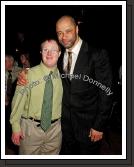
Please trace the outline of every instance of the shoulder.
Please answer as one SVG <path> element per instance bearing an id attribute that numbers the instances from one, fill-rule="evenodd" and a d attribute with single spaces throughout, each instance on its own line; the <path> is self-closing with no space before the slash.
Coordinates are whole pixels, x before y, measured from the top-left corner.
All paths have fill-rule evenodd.
<path id="1" fill-rule="evenodd" d="M 102 48 L 96 48 L 98 49 L 94 49 L 93 55 L 93 59 L 96 61 L 100 61 L 101 62 L 105 60 L 106 61 L 110 60 L 109 59 L 109 55 L 107 50 Z"/>
<path id="2" fill-rule="evenodd" d="M 17 79 L 18 75 L 22 70 L 22 68 L 17 66 L 14 66 L 12 70 L 13 83 L 16 79 Z M 6 73 L 6 75 L 7 75 L 7 74 Z"/>
<path id="3" fill-rule="evenodd" d="M 40 77 L 41 73 L 40 75 L 41 72 L 40 65 L 36 65 L 38 66 L 35 66 L 29 69 L 27 75 L 29 80 L 34 79 L 38 79 L 36 78 Z"/>
<path id="4" fill-rule="evenodd" d="M 22 68 L 18 66 L 14 66 L 13 69 L 13 73 L 16 73 L 21 71 L 22 69 Z"/>
<path id="5" fill-rule="evenodd" d="M 88 55 L 88 56 L 92 57 L 93 61 L 102 62 L 108 62 L 110 57 L 109 58 L 109 54 L 108 51 L 104 48 L 96 47 L 92 45 L 91 46 L 88 42 L 84 41 L 83 41 L 81 49 L 84 49 L 85 51 Z"/>
<path id="6" fill-rule="evenodd" d="M 98 51 L 98 49 L 92 45 L 87 42 L 87 41 L 84 40 L 82 41 L 81 50 L 85 50 L 84 51 L 91 54 L 99 52 Z"/>
<path id="7" fill-rule="evenodd" d="M 37 65 L 33 67 L 28 70 L 28 73 L 32 73 L 31 74 L 39 71 L 40 69 L 40 65 Z"/>
<path id="8" fill-rule="evenodd" d="M 96 59 L 100 59 L 98 58 L 104 59 L 102 58 L 107 58 L 109 54 L 107 50 L 104 48 L 97 47 L 90 45 L 87 43 L 84 44 L 88 47 L 87 48 L 89 53 L 92 54 L 93 58 Z"/>

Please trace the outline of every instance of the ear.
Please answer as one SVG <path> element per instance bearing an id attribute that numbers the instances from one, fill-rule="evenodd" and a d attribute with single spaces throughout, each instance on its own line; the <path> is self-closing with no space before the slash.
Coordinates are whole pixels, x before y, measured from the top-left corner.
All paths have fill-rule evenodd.
<path id="1" fill-rule="evenodd" d="M 79 31 L 79 30 L 78 26 L 77 24 L 76 29 L 77 35 Z"/>
<path id="2" fill-rule="evenodd" d="M 60 50 L 58 57 L 60 57 L 61 53 L 61 52 Z"/>

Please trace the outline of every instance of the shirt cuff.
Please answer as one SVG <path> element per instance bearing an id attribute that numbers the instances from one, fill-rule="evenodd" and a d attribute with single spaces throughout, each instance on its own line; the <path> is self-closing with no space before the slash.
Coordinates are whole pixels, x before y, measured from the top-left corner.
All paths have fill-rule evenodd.
<path id="1" fill-rule="evenodd" d="M 12 125 L 12 132 L 20 132 L 21 131 L 20 124 L 19 123 L 15 123 L 13 124 Z"/>

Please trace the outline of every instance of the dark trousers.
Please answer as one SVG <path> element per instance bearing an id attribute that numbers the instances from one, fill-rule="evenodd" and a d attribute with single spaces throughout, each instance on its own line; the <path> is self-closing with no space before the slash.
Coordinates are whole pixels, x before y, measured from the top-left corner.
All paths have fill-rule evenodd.
<path id="1" fill-rule="evenodd" d="M 6 143 L 8 146 L 9 148 L 12 144 L 11 139 L 11 133 L 12 135 L 11 131 L 12 133 L 10 122 L 9 122 L 11 110 L 11 105 L 9 105 L 5 107 L 5 135 Z"/>
<path id="2" fill-rule="evenodd" d="M 60 153 L 60 155 L 99 155 L 100 153 L 100 151 L 101 141 L 97 142 L 91 142 L 89 137 L 81 136 L 81 138 L 77 138 L 77 133 L 72 125 L 71 120 L 69 115 L 66 117 L 65 118 L 63 114 L 61 121 L 62 133 L 63 137 L 62 138 L 62 145 Z M 87 138 L 86 140 L 84 139 Z"/>

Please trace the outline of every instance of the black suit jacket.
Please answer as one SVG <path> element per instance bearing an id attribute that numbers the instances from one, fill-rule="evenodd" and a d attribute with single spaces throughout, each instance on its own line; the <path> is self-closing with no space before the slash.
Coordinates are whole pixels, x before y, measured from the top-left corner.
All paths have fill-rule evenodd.
<path id="1" fill-rule="evenodd" d="M 107 91 L 105 90 L 111 89 L 112 79 L 112 75 L 110 66 L 109 62 L 109 58 L 106 51 L 104 50 L 99 50 L 91 48 L 87 43 L 83 41 L 77 60 L 75 65 L 74 70 L 71 81 L 64 75 L 62 75 L 63 87 L 64 92 L 63 95 L 63 102 L 62 121 L 63 127 L 65 122 L 67 121 L 64 122 L 64 120 L 69 119 L 71 120 L 72 127 L 75 133 L 76 132 L 77 137 L 81 138 L 82 134 L 84 135 L 89 133 L 90 127 L 99 131 L 103 131 L 105 126 L 106 121 L 109 115 L 111 108 L 111 96 L 107 95 Z M 61 74 L 64 74 L 63 67 L 63 55 L 59 60 L 59 64 L 58 64 Z"/>

